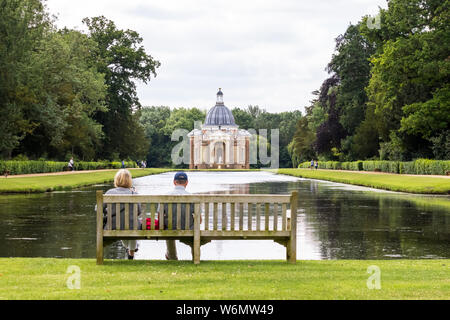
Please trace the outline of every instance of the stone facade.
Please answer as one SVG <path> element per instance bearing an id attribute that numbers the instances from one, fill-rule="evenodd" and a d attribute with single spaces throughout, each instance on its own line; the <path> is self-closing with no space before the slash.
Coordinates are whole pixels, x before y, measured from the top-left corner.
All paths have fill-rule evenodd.
<path id="1" fill-rule="evenodd" d="M 200 129 L 196 129 L 189 133 L 190 143 L 190 169 L 250 169 L 249 153 L 250 139 L 251 135 L 248 131 L 240 129 L 235 123 L 234 118 L 231 112 L 223 103 L 223 94 L 220 89 L 217 95 L 217 101 L 216 106 L 209 111 L 204 124 Z"/>

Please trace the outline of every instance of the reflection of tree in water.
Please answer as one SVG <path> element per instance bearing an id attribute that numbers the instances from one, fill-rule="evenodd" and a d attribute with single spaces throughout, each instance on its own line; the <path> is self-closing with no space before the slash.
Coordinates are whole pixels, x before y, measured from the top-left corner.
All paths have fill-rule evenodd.
<path id="1" fill-rule="evenodd" d="M 415 203 L 390 197 L 385 194 L 348 192 L 331 192 L 326 188 L 319 188 L 322 192 L 312 198 L 313 204 L 307 208 L 307 215 L 309 219 L 314 220 L 321 244 L 321 249 L 324 259 L 361 259 L 394 258 L 406 257 L 410 258 L 431 257 L 447 257 L 449 244 L 448 214 L 427 210 L 417 210 Z"/>
<path id="2" fill-rule="evenodd" d="M 8 205 L 1 209 L 5 210 L 3 217 L 11 223 L 7 224 L 0 224 L 0 232 L 4 238 L 4 245 L 0 250 L 0 256 L 33 257 L 39 256 L 46 257 L 68 257 L 91 258 L 95 255 L 95 233 L 95 193 L 71 192 L 67 193 L 53 193 L 26 195 L 8 196 Z"/>

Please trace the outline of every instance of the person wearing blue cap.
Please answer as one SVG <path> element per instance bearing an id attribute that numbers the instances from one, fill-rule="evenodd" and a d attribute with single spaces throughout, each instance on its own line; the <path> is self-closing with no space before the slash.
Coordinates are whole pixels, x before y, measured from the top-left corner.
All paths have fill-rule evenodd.
<path id="1" fill-rule="evenodd" d="M 191 194 L 185 190 L 188 184 L 188 175 L 184 172 L 177 172 L 174 177 L 174 188 L 170 194 L 176 195 Z M 178 260 L 175 240 L 166 240 L 167 251 L 165 256 L 167 260 Z M 185 230 L 186 222 L 186 204 L 182 203 L 181 206 L 181 229 Z M 165 204 L 163 209 L 164 225 L 164 229 L 168 229 L 168 204 Z M 189 229 L 193 230 L 194 224 L 194 206 L 191 204 L 190 209 Z M 173 213 L 172 218 L 172 225 L 175 230 L 177 223 L 177 215 Z M 173 203 L 172 206 L 172 212 L 177 212 L 177 204 Z M 158 212 L 162 212 L 159 209 Z"/>

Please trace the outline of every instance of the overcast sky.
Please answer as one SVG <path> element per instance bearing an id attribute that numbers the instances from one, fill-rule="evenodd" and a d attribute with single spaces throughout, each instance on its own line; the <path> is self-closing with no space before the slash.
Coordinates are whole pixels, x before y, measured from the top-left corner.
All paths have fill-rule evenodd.
<path id="1" fill-rule="evenodd" d="M 214 104 L 218 87 L 223 88 L 225 104 L 231 108 L 258 105 L 270 112 L 302 110 L 312 98 L 311 92 L 318 89 L 328 75 L 324 70 L 332 55 L 335 44 L 334 39 L 345 30 L 350 23 L 357 23 L 364 14 L 376 15 L 378 6 L 386 8 L 386 0 L 273 0 L 241 1 L 187 0 L 180 1 L 162 0 L 47 0 L 49 12 L 58 16 L 57 26 L 86 30 L 81 21 L 85 17 L 104 15 L 114 21 L 119 28 L 136 30 L 144 40 L 143 44 L 147 52 L 162 63 L 157 71 L 158 75 L 146 85 L 138 84 L 138 95 L 143 106 L 197 107 L 209 110 Z"/>

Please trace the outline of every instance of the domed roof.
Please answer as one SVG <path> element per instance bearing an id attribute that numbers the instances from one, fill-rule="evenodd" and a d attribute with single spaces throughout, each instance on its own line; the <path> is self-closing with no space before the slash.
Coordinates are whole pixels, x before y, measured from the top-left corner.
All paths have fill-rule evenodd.
<path id="1" fill-rule="evenodd" d="M 207 126 L 236 126 L 234 117 L 231 111 L 224 105 L 223 100 L 223 94 L 220 88 L 217 94 L 217 102 L 215 106 L 209 111 L 206 117 L 205 124 Z"/>
<path id="2" fill-rule="evenodd" d="M 205 125 L 210 126 L 236 126 L 234 117 L 231 111 L 224 105 L 217 105 L 211 109 L 208 113 L 206 118 Z"/>

